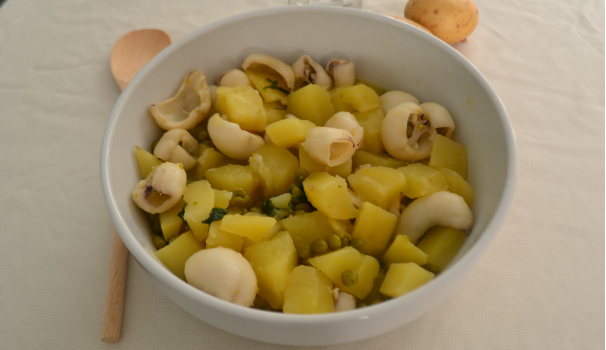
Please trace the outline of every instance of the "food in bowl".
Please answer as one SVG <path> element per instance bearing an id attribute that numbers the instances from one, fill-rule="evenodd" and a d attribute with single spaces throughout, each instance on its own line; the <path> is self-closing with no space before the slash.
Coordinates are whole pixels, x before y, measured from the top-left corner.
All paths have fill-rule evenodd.
<path id="1" fill-rule="evenodd" d="M 267 310 L 303 314 L 351 310 L 403 295 L 429 282 L 446 267 L 463 244 L 473 223 L 472 206 L 474 191 L 466 181 L 467 148 L 450 139 L 456 126 L 448 110 L 434 102 L 421 103 L 415 96 L 403 91 L 385 91 L 356 80 L 354 62 L 335 58 L 322 66 L 307 54 L 302 56 L 291 66 L 269 55 L 251 54 L 243 61 L 242 70 L 232 69 L 218 76 L 217 86 L 210 86 L 199 69 L 188 74 L 174 97 L 152 105 L 149 112 L 165 132 L 149 152 L 135 148 L 142 179 L 131 194 L 135 203 L 148 214 L 158 258 L 170 271 L 197 288 L 226 301 Z"/>

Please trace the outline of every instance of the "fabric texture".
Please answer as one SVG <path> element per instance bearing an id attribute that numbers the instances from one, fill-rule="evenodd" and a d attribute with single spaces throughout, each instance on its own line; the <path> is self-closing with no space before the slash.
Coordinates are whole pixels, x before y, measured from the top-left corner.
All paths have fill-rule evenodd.
<path id="1" fill-rule="evenodd" d="M 175 1 L 96 0 L 9 0 L 0 9 L 0 220 L 2 227 L 0 250 L 0 349 L 131 349 L 176 348 L 219 349 L 276 349 L 284 347 L 249 340 L 221 331 L 197 319 L 174 304 L 153 286 L 141 266 L 130 257 L 121 342 L 113 345 L 102 343 L 100 332 L 113 228 L 100 189 L 99 160 L 101 141 L 107 119 L 120 92 L 111 75 L 109 59 L 113 45 L 124 33 L 141 28 L 162 28 L 176 40 L 194 29 L 232 15 L 266 7 L 285 6 L 288 0 Z M 443 303 L 413 323 L 383 335 L 358 342 L 325 347 L 339 349 L 604 349 L 604 1 L 476 0 L 481 22 L 467 43 L 453 45 L 481 71 L 500 96 L 510 116 L 517 139 L 519 166 L 517 190 L 509 216 L 494 242 L 460 288 Z M 402 16 L 406 1 L 365 0 L 362 10 Z"/>

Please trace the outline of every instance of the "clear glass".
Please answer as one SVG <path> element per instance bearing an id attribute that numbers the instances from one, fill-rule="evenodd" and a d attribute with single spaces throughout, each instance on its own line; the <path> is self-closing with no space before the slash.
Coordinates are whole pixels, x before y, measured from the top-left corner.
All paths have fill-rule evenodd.
<path id="1" fill-rule="evenodd" d="M 363 0 L 289 0 L 289 5 L 301 6 L 302 5 L 317 5 L 334 6 L 338 6 L 352 8 L 361 9 Z"/>

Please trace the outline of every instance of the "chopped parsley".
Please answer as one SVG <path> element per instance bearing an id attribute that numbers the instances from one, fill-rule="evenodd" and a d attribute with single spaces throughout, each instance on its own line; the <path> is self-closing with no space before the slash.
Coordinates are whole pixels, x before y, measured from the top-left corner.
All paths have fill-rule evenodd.
<path id="1" fill-rule="evenodd" d="M 185 225 L 187 230 L 190 230 L 190 228 L 187 222 L 184 218 L 185 209 L 188 203 L 185 203 L 182 210 L 176 215 L 180 218 L 181 218 Z"/>
<path id="2" fill-rule="evenodd" d="M 286 94 L 287 96 L 290 92 L 289 91 L 278 86 L 278 81 L 276 80 L 272 80 L 268 78 L 266 78 L 267 81 L 271 83 L 271 85 L 266 86 L 263 88 L 263 92 L 264 91 L 269 88 L 270 89 L 278 90 Z"/>
<path id="3" fill-rule="evenodd" d="M 223 217 L 227 214 L 227 210 L 222 208 L 220 208 L 216 207 L 211 210 L 209 218 L 201 222 L 207 224 L 211 224 L 212 222 L 222 220 Z"/>

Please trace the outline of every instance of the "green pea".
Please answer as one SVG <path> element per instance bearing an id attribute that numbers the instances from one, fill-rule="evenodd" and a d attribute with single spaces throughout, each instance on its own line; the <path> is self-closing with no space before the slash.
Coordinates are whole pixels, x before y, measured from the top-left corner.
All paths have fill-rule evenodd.
<path id="1" fill-rule="evenodd" d="M 325 239 L 317 239 L 312 242 L 311 249 L 311 251 L 316 255 L 325 254 L 328 250 L 328 245 Z"/>
<path id="2" fill-rule="evenodd" d="M 298 256 L 301 260 L 305 260 L 310 258 L 311 254 L 311 250 L 309 246 L 305 245 L 303 245 L 298 247 L 297 248 L 297 252 Z"/>
<path id="3" fill-rule="evenodd" d="M 344 285 L 348 287 L 355 285 L 358 281 L 359 277 L 356 271 L 352 270 L 346 270 L 341 274 L 341 279 Z"/>
<path id="4" fill-rule="evenodd" d="M 350 239 L 346 237 L 345 237 L 343 238 L 342 239 L 342 247 L 345 247 L 350 245 Z"/>
<path id="5" fill-rule="evenodd" d="M 351 242 L 351 246 L 357 250 L 361 253 L 364 253 L 364 251 L 366 247 L 365 243 L 361 240 L 357 239 L 353 239 Z"/>
<path id="6" fill-rule="evenodd" d="M 341 238 L 337 235 L 335 234 L 331 234 L 327 239 L 328 246 L 330 249 L 331 250 L 336 250 L 341 248 L 342 242 Z"/>
<path id="7" fill-rule="evenodd" d="M 302 183 L 309 175 L 308 171 L 306 169 L 300 168 L 302 169 L 297 170 L 295 174 L 295 179 L 297 183 Z"/>

